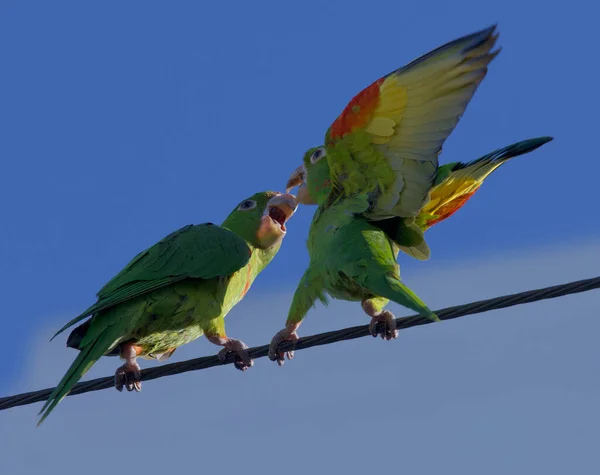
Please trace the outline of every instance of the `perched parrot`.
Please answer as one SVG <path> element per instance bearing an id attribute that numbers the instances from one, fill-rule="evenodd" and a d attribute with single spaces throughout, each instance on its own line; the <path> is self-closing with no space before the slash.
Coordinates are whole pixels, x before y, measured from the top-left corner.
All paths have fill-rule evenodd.
<path id="1" fill-rule="evenodd" d="M 518 142 L 496 150 L 475 160 L 466 163 L 460 162 L 454 162 L 443 165 L 438 168 L 437 175 L 429 194 L 429 200 L 415 219 L 416 225 L 423 231 L 451 216 L 463 206 L 476 192 L 491 173 L 512 158 L 531 152 L 551 141 L 553 137 L 539 137 Z M 308 150 L 304 157 L 303 164 L 293 172 L 288 181 L 287 188 L 289 192 L 293 187 L 299 186 L 297 197 L 299 203 L 307 205 L 322 203 L 327 197 L 331 189 L 331 180 L 329 176 L 329 166 L 327 160 L 322 159 L 326 155 L 325 147 L 321 146 Z M 371 222 L 386 231 L 391 220 L 380 220 Z M 425 258 L 425 254 L 416 257 Z"/>
<path id="2" fill-rule="evenodd" d="M 296 210 L 297 202 L 293 195 L 262 191 L 239 203 L 220 227 L 211 223 L 186 226 L 167 236 L 153 246 L 137 255 L 128 265 L 98 292 L 98 301 L 64 326 L 53 338 L 72 325 L 91 315 L 90 320 L 73 330 L 68 340 L 68 345 L 81 351 L 42 408 L 39 425 L 99 358 L 104 355 L 119 354 L 126 362 L 115 372 L 115 386 L 121 392 L 124 385 L 128 391 L 141 391 L 140 365 L 135 361 L 137 357 L 163 360 L 172 355 L 176 348 L 192 341 L 204 334 L 210 342 L 224 347 L 218 355 L 224 360 L 230 351 L 236 354 L 235 366 L 242 371 L 254 365 L 242 341 L 226 337 L 224 317 L 246 294 L 255 278 L 270 262 L 278 252 L 286 232 L 286 223 Z"/>
<path id="3" fill-rule="evenodd" d="M 277 349 L 281 341 L 298 339 L 296 331 L 308 311 L 318 299 L 326 303 L 326 293 L 335 298 L 362 302 L 362 307 L 371 319 L 371 334 L 378 336 L 377 323 L 384 322 L 382 337 L 387 340 L 397 337 L 394 314 L 383 309 L 390 299 L 436 321 L 438 317 L 409 289 L 401 283 L 396 259 L 400 247 L 425 252 L 423 233 L 414 221 L 427 201 L 438 170 L 438 156 L 445 141 L 455 127 L 498 51 L 492 52 L 497 39 L 494 26 L 443 45 L 373 83 L 352 99 L 325 134 L 325 145 L 311 153 L 309 160 L 312 165 L 325 157 L 329 168 L 313 181 L 312 170 L 308 182 L 310 196 L 319 196 L 321 190 L 310 187 L 326 185 L 328 189 L 313 218 L 307 244 L 311 261 L 297 288 L 289 312 L 285 328 L 277 333 L 271 341 L 269 358 L 283 364 L 284 354 Z M 386 231 L 373 223 L 386 220 Z"/>

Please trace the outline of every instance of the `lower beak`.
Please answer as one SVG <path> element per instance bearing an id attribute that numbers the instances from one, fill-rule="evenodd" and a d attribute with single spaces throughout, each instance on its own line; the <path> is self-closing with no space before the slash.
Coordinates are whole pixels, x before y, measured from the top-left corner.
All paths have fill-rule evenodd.
<path id="1" fill-rule="evenodd" d="M 298 203 L 305 205 L 314 205 L 318 203 L 313 199 L 308 190 L 308 189 L 305 184 L 302 184 L 298 189 L 297 195 L 297 199 Z"/>

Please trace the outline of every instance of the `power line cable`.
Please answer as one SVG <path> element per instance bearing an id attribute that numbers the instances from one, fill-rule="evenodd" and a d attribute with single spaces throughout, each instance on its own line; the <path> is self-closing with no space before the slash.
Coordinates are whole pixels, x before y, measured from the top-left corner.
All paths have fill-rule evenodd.
<path id="1" fill-rule="evenodd" d="M 435 312 L 441 320 L 449 320 L 460 317 L 514 306 L 588 291 L 600 288 L 600 277 L 596 277 L 540 289 L 527 291 L 469 303 L 440 310 Z M 363 337 L 370 336 L 368 325 L 362 325 L 300 338 L 295 344 L 291 342 L 284 342 L 279 347 L 281 351 L 302 350 L 309 348 Z M 202 357 L 180 362 L 167 364 L 152 368 L 142 370 L 142 380 L 146 381 L 187 372 L 200 370 L 216 366 L 233 363 L 235 356 L 231 353 L 223 363 L 215 356 Z M 0 398 L 0 410 L 4 410 L 14 407 L 45 401 L 55 388 L 48 388 L 41 390 Z M 75 385 L 69 394 L 70 396 L 114 387 L 114 375 L 82 382 Z M 398 329 L 404 329 L 433 322 L 425 317 L 418 315 L 402 317 L 396 319 Z M 257 359 L 267 356 L 269 344 L 248 349 L 251 359 Z M 378 329 L 383 330 L 383 324 L 380 324 Z"/>

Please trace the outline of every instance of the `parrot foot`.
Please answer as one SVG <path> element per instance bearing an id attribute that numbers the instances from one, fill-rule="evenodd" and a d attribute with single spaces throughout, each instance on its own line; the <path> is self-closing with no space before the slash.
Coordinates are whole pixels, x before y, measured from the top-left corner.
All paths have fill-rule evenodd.
<path id="1" fill-rule="evenodd" d="M 381 338 L 388 341 L 392 339 L 397 339 L 399 331 L 396 328 L 396 322 L 394 314 L 386 310 L 382 310 L 379 315 L 372 317 L 369 327 L 370 332 L 373 337 L 381 336 Z M 384 322 L 385 325 L 383 331 L 378 331 L 377 326 L 379 322 Z"/>
<path id="2" fill-rule="evenodd" d="M 268 356 L 271 361 L 277 361 L 278 366 L 283 366 L 286 356 L 288 360 L 294 359 L 294 350 L 286 351 L 288 352 L 279 351 L 279 345 L 285 341 L 290 341 L 295 343 L 299 338 L 297 332 L 300 323 L 287 324 L 286 327 L 275 334 L 270 343 Z"/>
<path id="3" fill-rule="evenodd" d="M 132 343 L 127 343 L 122 345 L 120 354 L 121 358 L 125 359 L 126 363 L 117 369 L 115 373 L 115 388 L 121 392 L 124 386 L 129 391 L 133 391 L 140 392 L 142 387 L 141 376 L 141 369 L 136 360 L 137 354 L 136 348 Z"/>
<path id="4" fill-rule="evenodd" d="M 121 392 L 124 386 L 129 391 L 133 391 L 140 392 L 142 387 L 141 376 L 141 369 L 138 363 L 134 360 L 133 362 L 127 362 L 116 370 L 115 375 L 115 388 Z"/>
<path id="5" fill-rule="evenodd" d="M 254 365 L 254 361 L 250 357 L 247 350 L 248 346 L 240 340 L 234 339 L 228 339 L 223 343 L 216 343 L 225 347 L 216 355 L 223 363 L 231 352 L 235 354 L 234 365 L 238 370 L 245 371 Z"/>
<path id="6" fill-rule="evenodd" d="M 394 314 L 387 310 L 377 311 L 371 300 L 365 300 L 362 304 L 363 310 L 372 318 L 368 328 L 373 337 L 380 335 L 382 339 L 389 341 L 398 337 L 398 331 L 396 328 L 396 322 Z M 377 328 L 379 322 L 383 322 L 385 325 L 383 331 L 378 331 Z"/>

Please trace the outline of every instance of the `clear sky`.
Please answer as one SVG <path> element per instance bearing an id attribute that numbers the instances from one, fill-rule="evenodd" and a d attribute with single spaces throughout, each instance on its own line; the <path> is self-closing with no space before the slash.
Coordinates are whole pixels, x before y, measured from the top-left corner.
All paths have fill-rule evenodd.
<path id="1" fill-rule="evenodd" d="M 598 266 L 597 115 L 599 108 L 597 50 L 594 42 L 598 7 L 586 2 L 387 1 L 217 2 L 24 2 L 0 1 L 0 221 L 0 278 L 3 297 L 0 372 L 0 395 L 55 385 L 75 355 L 61 340 L 47 343 L 54 331 L 93 301 L 95 292 L 136 254 L 185 223 L 221 222 L 238 201 L 262 189 L 282 189 L 306 148 L 321 143 L 325 131 L 353 95 L 379 77 L 452 39 L 498 22 L 502 50 L 444 149 L 441 161 L 471 160 L 516 140 L 552 134 L 556 140 L 498 170 L 462 211 L 427 233 L 433 256 L 426 264 L 401 257 L 403 279 L 433 308 L 596 275 Z M 67 398 L 36 432 L 37 404 L 0 413 L 0 446 L 22 456 L 1 463 L 21 463 L 15 473 L 100 457 L 108 464 L 120 464 L 118 451 L 136 447 L 144 454 L 137 467 L 168 467 L 175 470 L 268 469 L 297 473 L 306 466 L 340 467 L 347 473 L 400 468 L 415 473 L 454 468 L 462 473 L 557 472 L 598 473 L 597 441 L 600 424 L 597 341 L 599 297 L 592 293 L 407 331 L 393 344 L 366 339 L 298 353 L 298 358 L 281 369 L 264 359 L 243 375 L 230 367 L 150 382 L 136 396 L 109 391 Z M 266 343 L 284 322 L 291 294 L 309 259 L 304 244 L 313 208 L 301 208 L 291 222 L 281 253 L 227 319 L 228 333 L 253 345 Z M 317 308 L 302 328 L 303 334 L 368 322 L 355 304 L 337 303 L 328 310 Z M 174 360 L 215 353 L 218 348 L 203 339 L 177 351 Z M 101 361 L 89 376 L 111 375 L 118 360 Z M 408 313 L 392 304 L 397 315 Z"/>

